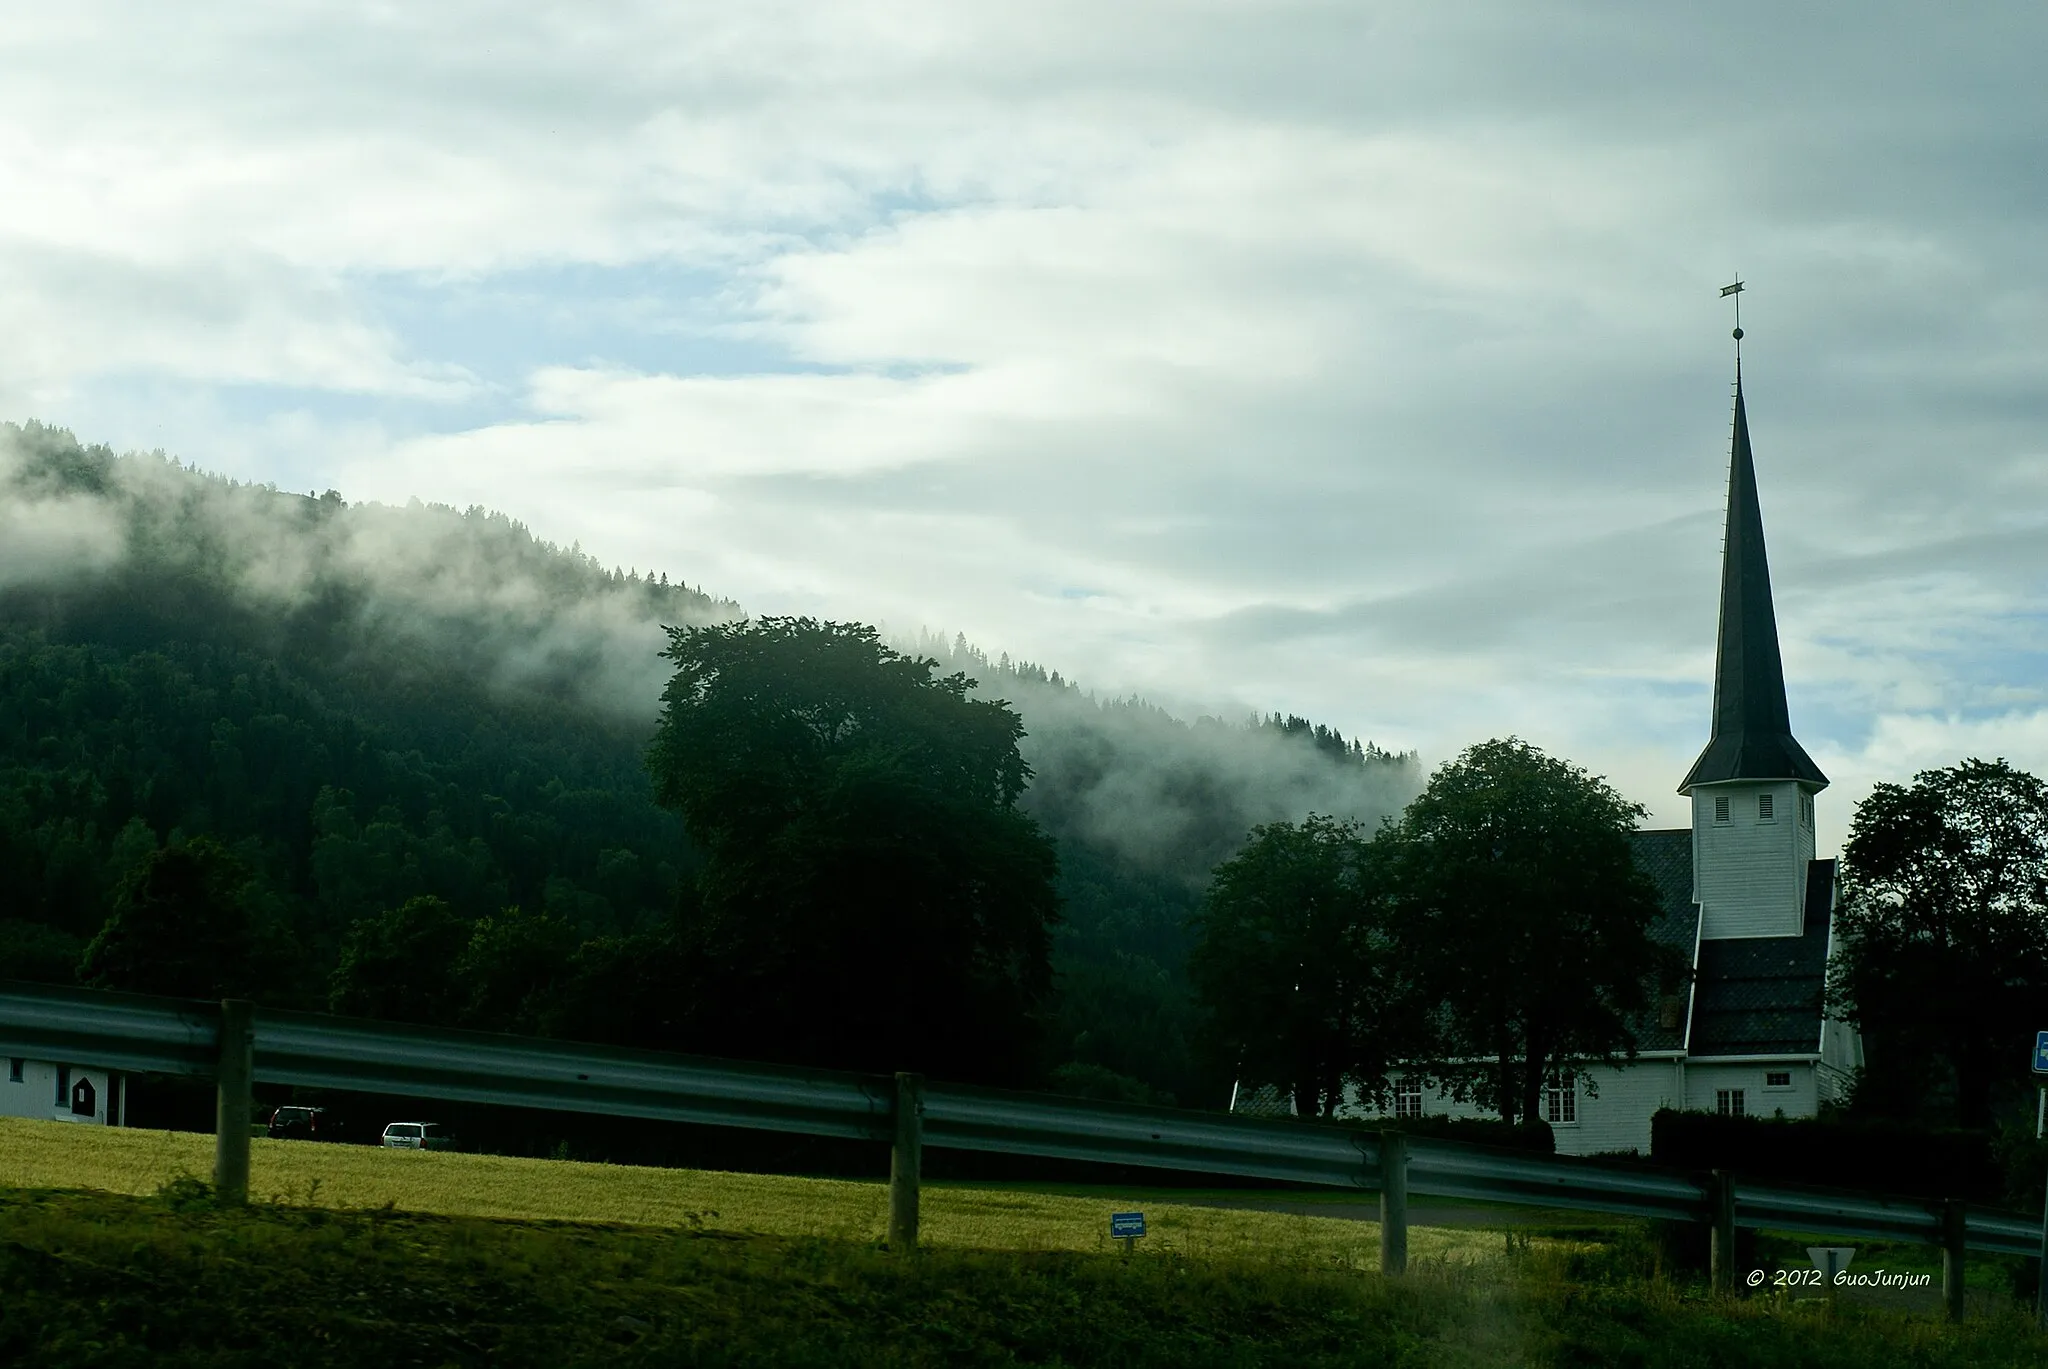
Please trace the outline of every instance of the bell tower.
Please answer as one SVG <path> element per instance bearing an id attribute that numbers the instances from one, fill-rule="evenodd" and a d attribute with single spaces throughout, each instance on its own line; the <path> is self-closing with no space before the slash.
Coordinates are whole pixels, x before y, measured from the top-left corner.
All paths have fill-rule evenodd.
<path id="1" fill-rule="evenodd" d="M 1692 799 L 1694 898 L 1701 906 L 1701 939 L 1800 935 L 1803 925 L 1807 865 L 1815 854 L 1814 797 L 1829 781 L 1791 734 L 1738 351 L 1711 737 L 1678 790 Z"/>

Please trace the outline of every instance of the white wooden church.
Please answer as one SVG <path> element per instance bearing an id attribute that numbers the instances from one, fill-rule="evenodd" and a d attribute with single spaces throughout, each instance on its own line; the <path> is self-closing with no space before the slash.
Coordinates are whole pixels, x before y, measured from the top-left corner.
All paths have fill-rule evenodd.
<path id="1" fill-rule="evenodd" d="M 1814 798 L 1829 782 L 1791 733 L 1747 419 L 1738 363 L 1712 724 L 1709 742 L 1678 788 L 1693 801 L 1691 828 L 1635 832 L 1635 859 L 1663 892 L 1663 911 L 1651 934 L 1687 957 L 1695 973 L 1685 990 L 1634 1027 L 1639 1050 L 1632 1064 L 1589 1069 L 1591 1085 L 1548 1090 L 1543 1108 L 1561 1154 L 1650 1151 L 1652 1115 L 1664 1107 L 1746 1115 L 1811 1117 L 1822 1103 L 1840 1098 L 1863 1056 L 1854 1029 L 1823 1014 L 1822 993 L 1834 938 L 1835 861 L 1815 858 Z M 1392 1115 L 1489 1115 L 1420 1086 L 1397 1081 Z M 1241 1111 L 1291 1111 L 1271 1089 L 1233 1104 Z M 1353 1105 L 1349 1116 L 1381 1115 Z"/>

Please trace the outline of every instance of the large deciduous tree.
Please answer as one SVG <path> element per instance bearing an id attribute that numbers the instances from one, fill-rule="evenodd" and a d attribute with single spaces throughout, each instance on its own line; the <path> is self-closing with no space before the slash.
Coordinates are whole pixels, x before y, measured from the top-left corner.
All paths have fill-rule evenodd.
<path id="1" fill-rule="evenodd" d="M 1034 1015 L 1050 986 L 1050 927 L 1057 919 L 1055 848 L 1016 803 L 1031 775 L 1017 748 L 1023 726 L 1008 704 L 972 698 L 965 675 L 934 676 L 935 661 L 899 655 L 866 626 L 773 618 L 672 631 L 666 657 L 676 664 L 649 759 L 659 799 L 677 810 L 705 858 L 679 928 L 692 1042 L 703 1050 L 868 1069 L 916 1069 L 943 1077 L 1017 1082 L 1035 1067 Z"/>
<path id="2" fill-rule="evenodd" d="M 1409 1041 L 1405 975 L 1374 850 L 1354 823 L 1312 814 L 1300 823 L 1280 822 L 1257 827 L 1238 854 L 1218 867 L 1195 923 L 1197 938 L 1188 970 L 1217 1047 L 1235 1066 L 1240 1087 L 1275 1086 L 1292 1098 L 1301 1116 L 1329 1116 L 1344 1099 L 1348 1084 L 1373 1097 L 1384 1096 L 1388 1071 Z"/>
<path id="3" fill-rule="evenodd" d="M 438 897 L 424 894 L 408 900 L 399 907 L 353 923 L 343 942 L 339 959 L 330 979 L 330 1007 L 338 1013 L 433 1025 L 451 1024 L 460 1020 L 465 1002 L 455 969 L 470 941 L 474 926 Z"/>
<path id="4" fill-rule="evenodd" d="M 211 999 L 251 996 L 261 990 L 265 957 L 243 896 L 252 879 L 247 866 L 211 838 L 200 837 L 183 844 L 153 851 L 138 862 L 116 889 L 113 913 L 83 952 L 78 976 L 86 985 L 109 989 Z"/>
<path id="5" fill-rule="evenodd" d="M 1655 887 L 1633 862 L 1630 834 L 1645 811 L 1601 780 L 1514 737 L 1476 745 L 1437 771 L 1397 824 L 1381 836 L 1401 891 L 1403 940 L 1432 1009 L 1433 1049 L 1417 1070 L 1512 1121 L 1538 1117 L 1543 1089 L 1573 1084 L 1587 1064 L 1631 1058 L 1635 1047 L 1630 1021 L 1684 970 L 1647 932 L 1660 909 Z"/>
<path id="6" fill-rule="evenodd" d="M 2048 1025 L 2048 784 L 1999 760 L 1969 759 L 1954 767 L 1920 772 L 1910 787 L 1880 782 L 1856 810 L 1844 850 L 1837 927 L 1841 937 L 1830 973 L 1831 1007 L 1863 1031 L 1871 1064 L 1858 1090 L 1859 1104 L 1908 1114 L 1925 1108 L 1930 1094 L 1953 1094 L 1953 1121 L 1969 1127 L 1990 1122 L 2000 1083 L 2023 1080 L 2032 1033 Z"/>

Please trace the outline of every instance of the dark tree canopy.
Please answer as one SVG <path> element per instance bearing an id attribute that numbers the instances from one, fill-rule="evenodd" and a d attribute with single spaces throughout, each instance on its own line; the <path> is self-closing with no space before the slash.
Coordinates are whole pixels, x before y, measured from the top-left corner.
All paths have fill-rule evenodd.
<path id="1" fill-rule="evenodd" d="M 1050 928 L 1057 919 L 1054 847 L 1016 803 L 1031 774 L 1017 750 L 1022 724 L 1006 703 L 971 699 L 964 675 L 934 676 L 934 661 L 897 654 L 865 626 L 774 618 L 705 628 L 673 628 L 667 657 L 677 664 L 649 760 L 659 798 L 676 809 L 706 858 L 681 930 L 694 1037 L 702 1049 L 879 1070 L 910 1069 L 961 1079 L 1020 1080 L 1034 1069 L 1033 1016 L 1050 988 Z"/>
<path id="2" fill-rule="evenodd" d="M 1856 1093 L 1859 1107 L 1909 1114 L 1925 1109 L 1931 1094 L 1953 1103 L 1937 1120 L 1978 1127 L 1990 1122 L 2001 1090 L 2024 1085 L 2032 1034 L 2048 1023 L 2048 784 L 1999 760 L 1969 759 L 1954 767 L 1920 772 L 1911 786 L 1879 783 L 1856 810 L 1844 850 L 1837 926 L 1841 938 L 1830 975 L 1831 1007 L 1863 1031 L 1869 1064 Z"/>
<path id="3" fill-rule="evenodd" d="M 115 894 L 115 911 L 85 950 L 79 975 L 86 984 L 105 989 L 211 999 L 254 996 L 264 986 L 256 933 L 242 898 L 251 877 L 246 867 L 212 839 L 202 837 L 183 845 L 154 851 L 136 866 Z"/>
<path id="4" fill-rule="evenodd" d="M 1647 933 L 1659 909 L 1654 885 L 1634 865 L 1629 835 L 1644 812 L 1599 778 L 1511 737 L 1474 746 L 1437 771 L 1397 825 L 1383 835 L 1404 907 L 1402 929 L 1434 1010 L 1435 1050 L 1425 1072 L 1512 1120 L 1536 1117 L 1543 1089 L 1579 1078 L 1586 1063 L 1628 1058 L 1635 1048 L 1630 1021 L 1684 971 Z"/>
<path id="5" fill-rule="evenodd" d="M 459 916 L 441 898 L 422 894 L 383 914 L 357 921 L 343 941 L 339 962 L 331 977 L 330 1006 L 338 1013 L 433 1025 L 454 1023 L 462 1016 L 464 995 L 457 978 L 457 966 L 472 936 L 472 922 Z"/>
<path id="6" fill-rule="evenodd" d="M 1405 1048 L 1413 1048 L 1408 984 L 1376 851 L 1354 824 L 1312 814 L 1302 822 L 1261 825 L 1237 855 L 1217 868 L 1200 915 L 1189 972 L 1221 1053 L 1235 1066 L 1241 1087 L 1274 1085 L 1293 1098 L 1299 1116 L 1328 1116 L 1344 1101 L 1347 1085 L 1376 1097 L 1384 1094 L 1388 1072 Z"/>

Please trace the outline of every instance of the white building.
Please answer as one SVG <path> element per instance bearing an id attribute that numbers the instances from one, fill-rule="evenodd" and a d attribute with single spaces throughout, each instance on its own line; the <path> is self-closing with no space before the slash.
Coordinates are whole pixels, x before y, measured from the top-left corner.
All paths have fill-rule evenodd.
<path id="1" fill-rule="evenodd" d="M 126 1078 L 119 1072 L 16 1057 L 5 1058 L 6 1073 L 0 1080 L 0 1115 L 39 1118 L 117 1126 L 123 1124 Z"/>
<path id="2" fill-rule="evenodd" d="M 1739 365 L 1727 506 L 1712 732 L 1707 746 L 1678 789 L 1692 799 L 1691 827 L 1634 833 L 1635 859 L 1661 889 L 1664 907 L 1651 935 L 1686 956 L 1695 973 L 1685 991 L 1636 1024 L 1637 1058 L 1627 1066 L 1591 1068 L 1590 1085 L 1548 1090 L 1543 1108 L 1561 1154 L 1650 1150 L 1652 1115 L 1664 1107 L 1749 1115 L 1811 1117 L 1823 1102 L 1839 1099 L 1862 1058 L 1860 1037 L 1846 1024 L 1825 1018 L 1821 998 L 1833 939 L 1835 861 L 1815 857 L 1814 804 L 1828 781 L 1791 734 Z M 1413 1084 L 1396 1088 L 1394 1115 L 1490 1115 Z M 1246 1111 L 1290 1111 L 1273 1090 L 1239 1104 Z"/>

